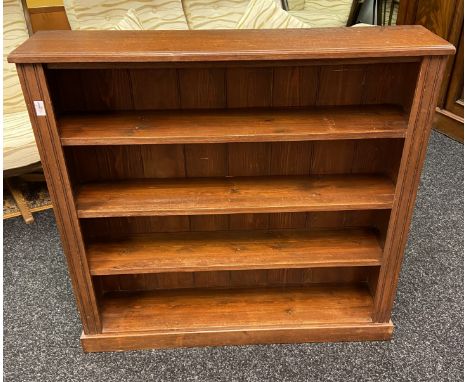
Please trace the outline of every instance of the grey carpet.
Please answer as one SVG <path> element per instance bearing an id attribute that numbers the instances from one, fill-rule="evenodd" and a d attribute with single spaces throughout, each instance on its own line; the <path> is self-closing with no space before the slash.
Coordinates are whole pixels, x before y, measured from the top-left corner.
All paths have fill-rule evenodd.
<path id="1" fill-rule="evenodd" d="M 119 353 L 83 354 L 78 340 L 81 330 L 53 216 L 50 211 L 37 214 L 35 223 L 28 227 L 19 218 L 5 221 L 4 228 L 4 375 L 7 381 L 274 381 L 462 381 L 463 371 L 463 146 L 435 132 L 431 140 L 400 281 L 393 319 L 397 329 L 391 342 L 277 345 L 181 349 Z"/>

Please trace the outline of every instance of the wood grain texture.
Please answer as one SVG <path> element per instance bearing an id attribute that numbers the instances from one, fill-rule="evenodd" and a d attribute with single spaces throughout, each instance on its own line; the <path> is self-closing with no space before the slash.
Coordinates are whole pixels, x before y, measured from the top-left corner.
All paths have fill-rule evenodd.
<path id="1" fill-rule="evenodd" d="M 438 104 L 440 108 L 445 109 L 449 88 L 451 85 L 453 75 L 452 72 L 456 71 L 455 66 L 457 66 L 456 61 L 461 61 L 460 70 L 463 71 L 463 52 L 460 56 L 460 52 L 463 43 L 464 17 L 464 0 L 432 0 L 418 1 L 400 0 L 400 7 L 403 11 L 399 24 L 419 24 L 445 39 L 457 48 L 457 55 L 449 58 L 446 67 L 446 72 L 441 87 Z M 463 80 L 459 81 L 462 85 Z M 400 11 L 398 17 L 400 18 Z"/>
<path id="2" fill-rule="evenodd" d="M 375 295 L 374 321 L 379 322 L 387 322 L 390 318 L 396 291 L 399 273 L 402 262 L 419 183 L 436 105 L 438 92 L 442 82 L 447 57 L 428 57 L 423 60 L 418 79 L 418 83 L 409 122 L 408 137 L 405 142 L 402 157 L 402 162 L 398 177 L 395 194 L 395 205 L 390 217 L 387 239 L 385 243 L 383 262 Z"/>
<path id="3" fill-rule="evenodd" d="M 273 75 L 272 103 L 274 107 L 306 106 L 315 105 L 317 97 L 319 81 L 320 67 L 312 66 L 294 66 L 292 67 L 275 67 Z"/>
<path id="4" fill-rule="evenodd" d="M 265 108 L 278 111 L 285 108 L 310 110 L 312 106 L 351 106 L 390 105 L 402 107 L 407 115 L 414 92 L 415 82 L 420 64 L 420 58 L 415 62 L 382 62 L 364 63 L 360 60 L 344 63 L 339 61 L 310 65 L 316 61 L 297 62 L 289 60 L 286 66 L 276 66 L 278 61 L 265 63 L 263 67 L 249 66 L 250 62 L 226 67 L 217 67 L 212 63 L 202 63 L 182 68 L 133 68 L 121 63 L 105 68 L 96 68 L 91 64 L 82 64 L 80 68 L 51 69 L 47 71 L 47 78 L 51 88 L 55 110 L 60 115 L 75 114 L 92 116 L 90 112 L 94 111 L 104 115 L 114 113 L 118 110 L 134 111 L 180 110 L 207 109 L 213 112 L 226 113 L 225 108 L 234 109 Z M 64 82 L 69 85 L 64 89 Z"/>
<path id="5" fill-rule="evenodd" d="M 91 242 L 87 247 L 87 253 L 91 274 L 96 275 L 169 272 L 258 269 L 296 268 L 354 266 L 379 266 L 382 250 L 374 232 L 366 230 L 348 230 L 342 231 L 334 230 L 332 231 L 239 231 L 230 231 L 152 234 L 128 236 L 112 241 Z"/>
<path id="6" fill-rule="evenodd" d="M 395 26 L 393 27 L 376 27 L 371 30 L 358 28 L 332 28 L 276 30 L 231 30 L 227 39 L 225 31 L 215 30 L 169 31 L 49 31 L 37 33 L 8 56 L 9 62 L 19 63 L 108 62 L 157 62 L 230 61 L 316 59 L 338 59 L 363 57 L 395 57 L 454 54 L 454 46 L 420 26 Z"/>
<path id="7" fill-rule="evenodd" d="M 434 119 L 433 128 L 438 131 L 461 143 L 465 142 L 464 141 L 464 119 L 454 114 L 440 108 L 436 108 L 436 113 Z"/>
<path id="8" fill-rule="evenodd" d="M 64 147 L 70 176 L 76 188 L 85 183 L 124 180 L 163 178 L 226 177 L 243 176 L 296 175 L 337 175 L 351 173 L 360 174 L 384 174 L 394 181 L 398 171 L 404 139 L 392 139 L 303 141 L 299 142 L 255 142 L 219 144 L 160 145 L 140 145 L 70 146 Z"/>
<path id="9" fill-rule="evenodd" d="M 445 109 L 461 118 L 464 118 L 464 47 L 464 33 L 462 29 L 460 39 L 451 73 L 447 89 L 445 104 Z"/>
<path id="10" fill-rule="evenodd" d="M 460 10 L 463 14 L 463 1 L 457 0 L 425 0 L 423 1 L 418 1 L 414 23 L 420 25 L 424 26 L 442 38 L 449 39 L 454 19 L 457 17 L 464 17 L 455 13 Z M 460 3 L 462 3 L 460 8 L 459 9 Z"/>
<path id="11" fill-rule="evenodd" d="M 286 327 L 250 329 L 241 328 L 227 331 L 214 329 L 209 331 L 154 331 L 142 333 L 116 333 L 93 335 L 81 335 L 81 343 L 85 352 L 125 351 L 143 349 L 173 348 L 186 347 L 217 346 L 221 343 L 227 345 L 272 344 L 313 342 L 374 341 L 391 340 L 394 325 L 390 322 L 385 324 L 374 323 L 332 324 L 308 325 L 299 325 Z"/>
<path id="12" fill-rule="evenodd" d="M 187 179 L 132 181 L 86 184 L 78 189 L 76 196 L 78 216 L 84 218 L 122 216 L 179 215 L 215 214 L 261 212 L 327 211 L 361 209 L 387 209 L 393 207 L 394 187 L 393 182 L 381 176 L 342 175 L 337 176 L 303 177 L 250 177 L 228 178 L 197 178 Z"/>
<path id="13" fill-rule="evenodd" d="M 100 332 L 101 326 L 97 303 L 88 266 L 72 192 L 65 160 L 61 146 L 52 105 L 50 99 L 42 65 L 23 65 L 18 68 L 18 73 L 39 151 L 43 168 L 54 209 L 58 229 L 61 236 L 64 252 L 67 259 L 69 272 L 78 308 L 80 312 L 84 334 L 94 334 Z M 36 116 L 33 100 L 43 100 L 47 116 Z"/>
<path id="14" fill-rule="evenodd" d="M 175 114 L 170 112 L 149 112 L 115 113 L 91 115 L 85 114 L 61 117 L 58 121 L 63 145 L 157 144 L 246 142 L 326 140 L 372 138 L 403 138 L 406 133 L 407 122 L 402 111 L 396 107 L 384 106 L 361 107 L 335 107 L 311 109 L 230 110 L 186 111 Z"/>
<path id="15" fill-rule="evenodd" d="M 232 215 L 194 215 L 189 217 L 191 221 L 190 226 L 179 226 L 178 221 L 187 217 L 185 216 L 120 217 L 106 218 L 80 219 L 81 226 L 85 240 L 89 242 L 110 239 L 118 239 L 129 235 L 176 232 L 187 232 L 191 231 L 200 232 L 236 230 L 228 224 Z M 275 213 L 263 214 L 268 216 L 268 223 L 267 230 L 325 230 L 356 228 L 366 227 L 378 231 L 385 235 L 386 227 L 380 223 L 387 221 L 391 210 L 351 210 L 349 211 L 329 211 L 305 213 L 301 212 L 289 213 Z M 227 220 L 227 224 L 221 224 L 217 229 L 211 220 L 203 221 L 204 217 L 213 218 L 223 218 Z M 251 227 L 247 225 L 238 227 L 239 231 L 250 231 Z M 200 225 L 193 224 L 193 218 L 200 218 Z"/>
<path id="16" fill-rule="evenodd" d="M 186 109 L 217 108 L 225 107 L 226 103 L 226 98 L 225 69 L 221 68 L 197 69 L 198 68 L 191 69 L 190 68 L 183 70 L 178 70 L 178 85 L 181 108 Z"/>
<path id="17" fill-rule="evenodd" d="M 134 70 L 130 71 L 131 85 L 126 91 L 132 93 L 133 105 L 137 110 L 141 110 L 176 109 L 180 107 L 180 96 L 177 87 L 179 77 L 176 69 L 171 68 L 167 69 L 152 69 Z M 65 77 L 72 71 L 58 71 L 54 73 L 57 75 L 61 75 Z M 82 87 L 84 83 L 79 84 L 75 83 L 78 87 Z"/>
<path id="18" fill-rule="evenodd" d="M 372 271 L 380 268 L 377 266 L 358 266 L 354 267 L 323 267 L 279 269 L 265 269 L 218 271 L 186 272 L 173 272 L 120 275 L 93 276 L 94 280 L 105 284 L 102 293 L 112 292 L 161 291 L 187 289 L 224 289 L 285 287 L 306 287 L 318 284 L 338 284 L 361 283 L 366 284 Z"/>
<path id="19" fill-rule="evenodd" d="M 305 325 L 359 323 L 370 323 L 373 304 L 367 287 L 353 284 L 337 286 L 320 285 L 304 288 L 271 288 L 224 290 L 197 290 L 121 293 L 109 293 L 104 296 L 101 309 L 103 321 L 103 333 L 121 333 L 166 330 L 198 330 L 207 331 L 215 329 L 240 329 L 278 327 L 292 325 Z"/>

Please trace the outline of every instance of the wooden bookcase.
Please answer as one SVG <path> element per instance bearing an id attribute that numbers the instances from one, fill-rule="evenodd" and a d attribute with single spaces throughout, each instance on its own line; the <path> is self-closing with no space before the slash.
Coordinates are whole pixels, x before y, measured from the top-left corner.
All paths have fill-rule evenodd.
<path id="1" fill-rule="evenodd" d="M 192 31 L 58 31 L 37 33 L 8 57 L 17 66 L 45 171 L 83 325 L 82 344 L 85 352 L 183 346 L 321 341 L 386 340 L 392 336 L 391 310 L 438 92 L 447 58 L 455 48 L 422 27 L 406 27 L 299 30 Z"/>

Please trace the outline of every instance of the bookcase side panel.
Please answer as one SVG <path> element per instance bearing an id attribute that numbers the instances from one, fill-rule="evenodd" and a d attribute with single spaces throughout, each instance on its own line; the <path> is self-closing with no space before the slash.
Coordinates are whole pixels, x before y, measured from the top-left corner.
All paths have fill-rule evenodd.
<path id="1" fill-rule="evenodd" d="M 423 166 L 439 89 L 441 84 L 447 59 L 446 56 L 424 57 L 419 71 L 416 89 L 410 114 L 407 138 L 403 150 L 402 159 L 396 186 L 394 206 L 390 218 L 388 233 L 383 255 L 383 261 L 375 293 L 374 322 L 388 322 L 390 318 L 407 239 L 420 178 Z"/>
<path id="2" fill-rule="evenodd" d="M 100 317 L 93 286 L 88 266 L 79 223 L 76 211 L 65 160 L 59 138 L 53 109 L 46 82 L 42 65 L 38 64 L 26 64 L 18 66 L 18 72 L 26 103 L 39 151 L 44 171 L 54 208 L 58 229 L 60 233 L 72 283 L 85 334 L 95 334 L 100 333 L 101 329 Z M 38 116 L 35 111 L 34 101 L 43 101 L 46 114 Z"/>

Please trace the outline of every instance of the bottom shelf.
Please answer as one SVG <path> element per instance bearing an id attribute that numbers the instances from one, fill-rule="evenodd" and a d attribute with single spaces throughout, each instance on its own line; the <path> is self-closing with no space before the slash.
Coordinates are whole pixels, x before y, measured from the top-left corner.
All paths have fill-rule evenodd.
<path id="1" fill-rule="evenodd" d="M 320 284 L 312 287 L 267 288 L 216 290 L 184 290 L 137 292 L 128 293 L 118 292 L 109 293 L 104 296 L 101 307 L 103 331 L 100 335 L 83 335 L 82 341 L 85 351 L 109 351 L 154 348 L 269 343 L 329 341 L 383 340 L 391 337 L 392 323 L 378 324 L 372 322 L 373 300 L 365 284 L 342 284 L 338 285 Z"/>

